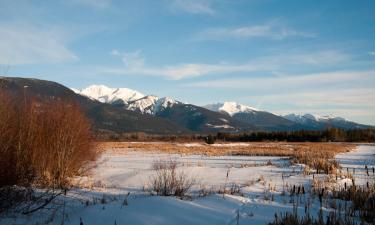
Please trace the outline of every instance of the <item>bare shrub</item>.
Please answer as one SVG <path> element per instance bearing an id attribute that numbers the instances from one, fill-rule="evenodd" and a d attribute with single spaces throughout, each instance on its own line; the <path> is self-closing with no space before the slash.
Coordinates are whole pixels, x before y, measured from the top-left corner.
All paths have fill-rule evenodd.
<path id="1" fill-rule="evenodd" d="M 4 92 L 0 92 L 0 187 L 1 187 L 7 184 L 12 184 L 16 183 L 18 177 L 16 173 L 16 157 L 14 145 L 16 142 L 17 132 L 17 128 L 15 127 L 17 118 L 16 107 L 12 104 L 11 100 L 8 95 Z"/>
<path id="2" fill-rule="evenodd" d="M 172 160 L 166 161 L 155 161 L 152 167 L 156 174 L 151 178 L 151 189 L 159 195 L 164 196 L 175 196 L 182 197 L 186 195 L 186 194 L 196 182 L 193 178 L 189 177 L 184 171 L 177 169 L 177 162 Z"/>
<path id="3" fill-rule="evenodd" d="M 55 99 L 47 101 L 41 101 L 31 98 L 18 99 L 0 90 L 0 187 L 12 185 L 30 186 L 34 184 L 59 188 L 68 186 L 68 178 L 78 174 L 81 167 L 89 160 L 94 158 L 96 153 L 91 143 L 90 123 L 88 121 L 75 103 Z"/>

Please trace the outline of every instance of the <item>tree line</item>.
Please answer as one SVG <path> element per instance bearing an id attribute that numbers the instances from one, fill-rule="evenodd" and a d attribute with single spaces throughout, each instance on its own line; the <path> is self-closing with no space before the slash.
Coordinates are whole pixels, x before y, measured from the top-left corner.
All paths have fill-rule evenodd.
<path id="1" fill-rule="evenodd" d="M 260 141 L 277 141 L 300 142 L 365 142 L 375 142 L 375 129 L 361 129 L 345 130 L 337 128 L 329 128 L 331 129 L 313 131 L 309 130 L 289 131 L 265 132 L 248 132 L 236 134 L 234 133 L 217 133 L 216 138 L 217 140 L 226 141 L 239 141 L 243 142 Z"/>

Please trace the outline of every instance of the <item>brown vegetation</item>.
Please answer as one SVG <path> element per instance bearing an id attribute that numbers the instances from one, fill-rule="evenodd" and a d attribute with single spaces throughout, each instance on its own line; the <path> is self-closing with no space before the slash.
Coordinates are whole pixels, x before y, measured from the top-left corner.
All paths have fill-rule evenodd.
<path id="1" fill-rule="evenodd" d="M 33 185 L 46 186 L 57 188 L 66 187 L 68 178 L 77 174 L 84 163 L 91 159 L 95 156 L 95 152 L 92 147 L 90 128 L 90 124 L 75 103 L 54 99 L 47 101 L 39 101 L 35 99 L 30 99 L 24 96 L 24 99 L 15 99 L 6 93 L 0 91 L 0 188 L 5 186 L 14 185 L 29 186 Z"/>
<path id="2" fill-rule="evenodd" d="M 354 148 L 355 145 L 343 143 L 314 143 L 306 142 L 298 143 L 276 142 L 243 143 L 239 145 L 231 145 L 227 143 L 220 145 L 212 145 L 204 144 L 203 142 L 188 146 L 180 143 L 166 142 L 104 142 L 99 144 L 101 149 L 110 149 L 121 152 L 126 150 L 155 151 L 182 154 L 199 154 L 212 156 L 229 155 L 262 156 L 273 156 L 290 157 L 294 163 L 299 163 L 307 165 L 318 173 L 333 173 L 339 166 L 337 162 L 333 160 L 334 156 L 339 153 L 349 151 Z"/>
<path id="3" fill-rule="evenodd" d="M 354 221 L 354 219 L 347 216 L 343 216 L 334 212 L 330 213 L 324 221 L 323 217 L 321 215 L 316 218 L 313 217 L 308 214 L 305 215 L 301 217 L 295 212 L 291 213 L 286 213 L 278 215 L 276 213 L 275 218 L 275 220 L 267 225 L 354 225 L 358 224 Z"/>
<path id="4" fill-rule="evenodd" d="M 153 167 L 155 174 L 151 179 L 151 190 L 157 193 L 157 195 L 166 196 L 175 196 L 182 197 L 186 195 L 186 194 L 195 183 L 194 179 L 189 177 L 184 171 L 178 170 L 176 161 L 168 160 L 170 161 L 154 161 Z"/>

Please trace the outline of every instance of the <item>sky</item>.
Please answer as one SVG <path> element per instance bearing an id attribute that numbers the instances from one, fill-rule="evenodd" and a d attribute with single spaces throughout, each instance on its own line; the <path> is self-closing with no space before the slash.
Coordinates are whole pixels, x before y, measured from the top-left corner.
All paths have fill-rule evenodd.
<path id="1" fill-rule="evenodd" d="M 178 100 L 198 105 L 228 101 L 234 101 L 278 114 L 305 113 L 340 116 L 357 122 L 375 125 L 375 1 L 324 0 L 306 1 L 294 0 L 125 0 L 56 0 L 52 1 L 0 0 L 0 74 L 7 76 L 28 77 L 55 81 L 72 88 L 83 88 L 92 84 L 102 84 L 112 87 L 126 87 L 148 94 L 173 97 Z"/>

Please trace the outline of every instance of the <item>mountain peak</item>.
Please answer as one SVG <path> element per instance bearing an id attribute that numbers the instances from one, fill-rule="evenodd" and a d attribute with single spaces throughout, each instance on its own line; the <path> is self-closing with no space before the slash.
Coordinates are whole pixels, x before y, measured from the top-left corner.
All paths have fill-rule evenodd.
<path id="1" fill-rule="evenodd" d="M 288 114 L 282 117 L 295 122 L 306 122 L 306 120 L 310 120 L 318 122 L 323 121 L 328 121 L 332 120 L 337 121 L 347 121 L 344 118 L 332 115 L 321 115 L 305 114 L 301 114 L 291 113 L 293 114 Z"/>
<path id="2" fill-rule="evenodd" d="M 111 88 L 107 86 L 103 85 L 91 85 L 77 92 L 77 89 L 71 89 L 75 92 L 86 96 L 99 101 L 103 103 L 112 103 L 120 100 L 125 103 L 136 100 L 145 96 L 141 93 L 137 91 L 127 88 Z"/>
<path id="3" fill-rule="evenodd" d="M 204 106 L 206 108 L 213 111 L 223 112 L 227 113 L 231 116 L 238 113 L 254 113 L 259 110 L 255 108 L 237 103 L 235 102 L 228 101 L 228 102 L 212 104 Z"/>

